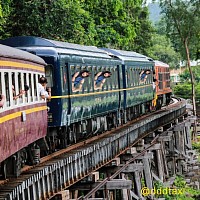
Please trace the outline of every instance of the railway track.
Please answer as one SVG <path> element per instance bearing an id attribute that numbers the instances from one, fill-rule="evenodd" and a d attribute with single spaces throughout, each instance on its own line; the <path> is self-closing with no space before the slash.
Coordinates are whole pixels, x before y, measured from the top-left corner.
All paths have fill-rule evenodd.
<path id="1" fill-rule="evenodd" d="M 35 166 L 27 167 L 23 168 L 21 176 L 15 179 L 11 179 L 6 182 L 0 186 L 0 200 L 24 200 L 48 199 L 58 192 L 67 188 L 111 161 L 113 159 L 124 152 L 134 144 L 154 130 L 168 123 L 185 114 L 186 110 L 186 106 L 185 101 L 176 101 L 171 105 L 159 111 L 142 116 L 118 128 L 86 140 L 59 151 L 41 159 L 41 163 Z"/>

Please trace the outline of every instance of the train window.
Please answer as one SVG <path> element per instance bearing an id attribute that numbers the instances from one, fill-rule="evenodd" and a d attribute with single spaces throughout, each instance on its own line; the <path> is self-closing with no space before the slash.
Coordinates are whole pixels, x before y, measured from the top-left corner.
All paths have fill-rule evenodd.
<path id="1" fill-rule="evenodd" d="M 133 70 L 133 80 L 134 86 L 136 86 L 138 82 L 137 79 L 138 81 L 137 77 L 137 73 L 138 75 L 137 70 L 135 67 Z"/>
<path id="2" fill-rule="evenodd" d="M 137 85 L 139 81 L 137 80 L 139 79 L 138 76 L 138 72 L 136 68 L 134 70 L 134 86 L 138 86 Z"/>
<path id="3" fill-rule="evenodd" d="M 10 99 L 10 94 L 12 90 L 12 89 L 11 85 L 9 88 L 9 77 L 8 72 L 5 72 L 4 75 L 5 82 L 6 92 L 6 105 L 7 107 L 10 106 L 10 101 L 11 97 Z"/>
<path id="4" fill-rule="evenodd" d="M 106 88 L 106 90 L 112 90 L 113 78 L 114 77 L 110 78 L 107 78 L 104 84 Z M 111 72 L 109 73 L 113 75 L 113 68 L 109 67 L 107 67 L 106 66 L 105 71 Z"/>
<path id="5" fill-rule="evenodd" d="M 120 76 L 120 74 L 118 74 L 118 68 L 116 66 L 115 71 L 115 77 L 116 89 L 120 88 L 119 87 L 119 84 L 118 79 L 119 81 L 118 76 Z"/>
<path id="6" fill-rule="evenodd" d="M 140 70 L 139 73 L 139 85 L 143 84 L 142 83 L 141 78 L 142 73 L 143 75 L 144 69 L 138 69 Z"/>
<path id="7" fill-rule="evenodd" d="M 75 66 L 74 65 L 70 65 L 71 78 L 73 78 L 73 76 L 75 73 Z M 73 81 L 71 85 L 73 88 Z M 72 91 L 73 91 L 73 90 L 72 89 Z"/>
<path id="8" fill-rule="evenodd" d="M 131 77 L 130 72 L 131 74 L 130 67 L 128 67 L 126 71 L 126 75 L 127 87 L 130 87 L 131 83 Z"/>
<path id="9" fill-rule="evenodd" d="M 80 92 L 83 93 L 87 93 L 87 88 L 88 84 L 87 79 L 88 81 L 87 77 L 90 75 L 88 75 L 86 67 L 81 66 L 80 69 L 78 76 L 75 80 L 78 82 L 78 87 L 80 88 Z"/>
<path id="10" fill-rule="evenodd" d="M 38 101 L 38 95 L 37 86 L 38 80 L 36 74 L 34 74 L 33 76 L 34 88 L 33 86 L 34 92 L 34 100 L 37 101 Z"/>
<path id="11" fill-rule="evenodd" d="M 90 75 L 89 71 L 85 68 L 87 67 L 83 67 L 81 68 L 80 66 L 76 66 L 75 70 L 74 71 L 71 67 L 72 79 L 71 78 L 72 83 L 72 91 L 75 92 L 80 92 L 85 90 L 87 93 L 87 83 L 86 85 L 84 84 L 86 80 Z"/>
<path id="12" fill-rule="evenodd" d="M 1 94 L 5 96 L 6 99 L 6 92 L 5 81 L 5 77 L 3 72 L 0 72 L 0 78 L 1 82 L 0 80 L 1 85 L 0 83 L 1 90 Z M 3 109 L 6 108 L 7 104 L 6 106 L 6 102 L 5 100 L 3 107 Z"/>
<path id="13" fill-rule="evenodd" d="M 66 63 L 65 57 L 61 57 L 60 63 L 61 69 L 61 83 L 63 95 L 64 93 L 65 95 L 68 89 L 67 82 L 67 77 L 68 63 Z M 50 78 L 51 79 L 52 79 L 52 70 L 49 70 L 44 73 L 48 73 Z M 51 81 L 50 86 L 48 83 L 48 87 L 53 87 L 53 80 L 50 80 Z M 49 69 L 53 69 L 53 67 L 51 66 L 49 66 Z"/>
<path id="14" fill-rule="evenodd" d="M 140 73 L 140 84 L 145 84 L 145 85 L 149 83 L 149 82 L 151 71 L 150 69 L 144 68 Z"/>
<path id="15" fill-rule="evenodd" d="M 40 77 L 40 74 L 37 74 L 37 88 L 38 100 L 40 100 L 40 95 L 38 89 L 38 85 Z M 26 93 L 26 99 L 28 97 L 28 93 Z M 27 82 L 26 80 L 25 85 Z"/>
<path id="16" fill-rule="evenodd" d="M 21 89 L 22 89 L 22 82 L 21 77 L 21 73 L 17 73 L 17 83 L 18 81 L 17 85 L 18 83 L 18 88 Z"/>
<path id="17" fill-rule="evenodd" d="M 135 70 L 133 66 L 132 71 L 132 78 L 133 76 L 132 83 L 133 88 L 135 85 Z"/>
<path id="18" fill-rule="evenodd" d="M 96 74 L 95 72 L 94 81 L 94 90 L 108 90 L 108 85 L 112 83 L 108 81 L 112 81 L 111 80 L 107 80 L 111 77 L 112 74 L 109 67 L 108 69 L 107 67 L 107 69 L 104 67 L 98 67 Z"/>
<path id="19" fill-rule="evenodd" d="M 93 90 L 93 86 L 91 85 L 93 85 L 92 81 L 92 77 L 91 72 L 92 72 L 92 68 L 93 67 L 89 66 L 87 68 L 88 72 L 89 70 L 90 76 L 86 79 L 88 83 L 88 92 L 92 92 Z"/>
<path id="20" fill-rule="evenodd" d="M 117 69 L 115 66 L 113 69 L 113 76 L 112 74 L 113 78 L 113 89 L 116 89 L 117 87 Z"/>
<path id="21" fill-rule="evenodd" d="M 97 83 L 98 78 L 101 73 L 101 69 L 100 66 L 97 66 L 95 71 L 94 74 L 94 90 L 99 90 L 103 88 L 101 87 L 97 87 L 98 85 L 98 81 Z M 100 84 L 100 83 L 99 82 L 99 84 Z"/>
<path id="22" fill-rule="evenodd" d="M 133 72 L 132 70 L 133 76 L 133 86 L 135 86 L 137 82 L 136 77 L 136 70 L 134 66 L 133 67 Z"/>
<path id="23" fill-rule="evenodd" d="M 21 74 L 22 73 L 15 73 L 15 81 L 16 85 L 15 83 L 16 89 L 15 87 L 16 91 L 16 95 L 19 95 L 21 90 L 22 90 Z M 18 98 L 18 99 L 14 101 L 14 104 L 22 103 L 22 98 Z"/>
<path id="24" fill-rule="evenodd" d="M 159 84 L 158 85 L 160 90 L 164 89 L 163 88 L 163 73 L 162 75 L 161 70 L 160 68 L 160 73 L 158 74 L 159 78 Z"/>
<path id="25" fill-rule="evenodd" d="M 32 101 L 33 93 L 33 86 L 32 88 L 33 84 L 32 76 L 29 72 L 28 76 L 29 84 L 30 87 L 29 92 L 30 96 L 29 97 L 28 102 L 31 102 Z"/>
<path id="26" fill-rule="evenodd" d="M 47 79 L 48 83 L 48 87 L 53 87 L 53 66 L 49 64 L 49 66 L 48 64 L 45 68 L 45 76 Z"/>
<path id="27" fill-rule="evenodd" d="M 19 86 L 18 88 L 16 73 L 12 73 L 11 75 L 12 79 L 12 93 L 11 98 L 13 98 L 14 99 L 17 94 L 18 96 L 19 92 Z M 18 100 L 14 101 L 13 100 L 13 105 L 16 105 L 18 101 Z"/>
<path id="28" fill-rule="evenodd" d="M 136 72 L 137 82 L 138 87 L 140 84 L 140 75 L 141 69 L 139 68 L 138 67 Z"/>
<path id="29" fill-rule="evenodd" d="M 30 87 L 30 85 L 27 80 L 27 74 L 25 73 L 23 73 L 23 76 L 22 81 L 23 85 L 26 85 Z M 24 102 L 28 102 L 28 99 L 29 91 L 26 92 L 24 97 L 25 97 L 23 101 Z"/>
<path id="30" fill-rule="evenodd" d="M 31 97 L 32 101 L 35 101 L 35 96 L 36 98 L 35 91 L 35 85 L 34 80 L 35 82 L 34 78 L 34 74 L 31 74 L 31 83 L 32 95 L 32 99 Z"/>
<path id="31" fill-rule="evenodd" d="M 115 77 L 114 72 L 114 67 L 111 68 L 111 73 L 112 75 L 110 79 L 110 84 L 111 82 L 110 86 L 110 90 L 113 90 L 115 88 L 114 84 L 115 86 L 115 82 L 114 77 Z"/>
<path id="32" fill-rule="evenodd" d="M 62 90 L 64 93 L 65 87 L 65 73 L 63 65 L 61 68 L 61 78 Z"/>
<path id="33" fill-rule="evenodd" d="M 2 80 L 1 75 L 2 73 L 0 71 L 0 102 L 1 100 L 1 95 L 3 95 L 2 88 Z M 1 106 L 0 109 L 0 113 L 2 109 L 2 108 Z M 5 95 L 5 94 L 4 93 L 4 95 Z"/>
<path id="34" fill-rule="evenodd" d="M 131 69 L 132 68 L 128 67 L 127 74 L 127 79 L 128 87 L 131 87 L 132 78 L 131 73 Z"/>
<path id="35" fill-rule="evenodd" d="M 140 85 L 140 73 L 142 69 L 141 70 L 138 66 L 138 68 L 136 68 L 136 75 L 135 80 L 136 78 L 136 84 L 137 86 Z"/>
<path id="36" fill-rule="evenodd" d="M 130 86 L 133 87 L 134 85 L 134 68 L 131 68 L 130 78 L 131 82 L 130 80 Z"/>
<path id="37" fill-rule="evenodd" d="M 149 69 L 150 71 L 150 73 L 147 77 L 146 85 L 147 84 L 153 83 L 152 82 L 152 73 L 153 73 L 151 69 Z"/>
<path id="38" fill-rule="evenodd" d="M 76 73 L 75 72 L 75 66 L 74 65 L 70 65 L 70 69 L 72 74 Z"/>
<path id="39" fill-rule="evenodd" d="M 98 81 L 100 78 L 101 76 L 102 78 L 100 79 L 104 79 L 102 80 L 100 80 L 100 85 L 103 85 L 101 86 L 103 91 L 106 90 L 108 90 L 108 82 L 104 77 L 104 75 L 102 75 L 102 72 L 106 71 L 106 68 L 105 67 L 101 67 L 100 69 L 100 73 L 97 78 Z"/>
<path id="40" fill-rule="evenodd" d="M 83 78 L 81 79 L 80 80 L 80 86 L 82 86 L 82 91 L 81 89 L 82 93 L 87 93 L 88 91 L 88 83 L 89 85 L 88 81 L 88 77 L 90 76 L 89 72 L 84 65 L 83 67 L 82 65 L 80 72 L 79 73 L 79 77 Z"/>
<path id="41" fill-rule="evenodd" d="M 2 84 L 1 71 L 0 74 L 0 96 L 2 93 Z"/>

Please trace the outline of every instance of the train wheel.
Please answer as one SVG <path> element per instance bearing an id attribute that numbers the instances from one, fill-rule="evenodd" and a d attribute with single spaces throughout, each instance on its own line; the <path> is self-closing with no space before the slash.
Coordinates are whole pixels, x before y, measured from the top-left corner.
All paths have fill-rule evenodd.
<path id="1" fill-rule="evenodd" d="M 22 153 L 18 152 L 16 153 L 12 156 L 8 158 L 4 161 L 1 164 L 1 177 L 2 179 L 13 178 L 13 177 L 15 178 L 19 176 L 21 172 L 22 163 L 21 154 Z"/>
<path id="2" fill-rule="evenodd" d="M 166 95 L 166 105 L 169 105 L 171 100 L 171 94 L 172 93 Z"/>
<path id="3" fill-rule="evenodd" d="M 7 169 L 6 165 L 7 165 L 6 161 L 3 161 L 1 164 L 0 168 L 1 170 L 0 175 L 1 173 L 0 179 L 5 180 L 3 179 L 7 179 L 7 172 L 6 167 Z"/>
<path id="4" fill-rule="evenodd" d="M 67 127 L 63 126 L 64 127 L 61 127 L 59 136 L 60 144 L 61 145 L 59 145 L 61 149 L 66 148 L 68 144 L 67 137 Z"/>

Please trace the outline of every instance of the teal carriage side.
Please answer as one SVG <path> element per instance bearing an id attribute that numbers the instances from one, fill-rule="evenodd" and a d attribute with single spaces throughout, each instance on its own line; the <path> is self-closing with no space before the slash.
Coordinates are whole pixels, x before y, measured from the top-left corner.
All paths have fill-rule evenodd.
<path id="1" fill-rule="evenodd" d="M 125 121 L 130 120 L 144 113 L 149 111 L 151 109 L 152 101 L 155 95 L 155 90 L 153 82 L 154 78 L 154 64 L 153 60 L 144 55 L 135 52 L 102 48 L 109 53 L 108 54 L 118 58 L 121 62 L 122 74 L 123 78 L 121 81 L 121 85 L 123 85 L 123 91 L 121 94 L 121 108 L 123 108 L 124 115 Z"/>
<path id="2" fill-rule="evenodd" d="M 119 90 L 118 73 L 119 61 L 108 56 L 106 52 L 99 49 L 93 46 L 85 46 L 65 43 L 65 45 L 70 45 L 68 48 L 60 50 L 60 65 L 64 66 L 62 70 L 63 87 L 66 80 L 68 83 L 68 93 L 64 93 L 63 95 L 67 95 L 68 103 L 66 100 L 65 96 L 62 97 L 63 103 L 61 126 L 65 126 L 68 125 L 68 130 L 63 129 L 68 132 L 68 140 L 71 142 L 75 142 L 80 139 L 85 138 L 98 133 L 109 129 L 117 124 L 117 116 L 119 108 Z M 65 103 L 69 104 L 68 110 L 65 110 Z"/>
<path id="3" fill-rule="evenodd" d="M 116 126 L 119 107 L 119 92 L 120 86 L 118 81 L 119 77 L 118 68 L 120 63 L 118 60 L 111 57 L 104 51 L 92 46 L 86 46 L 50 40 L 36 37 L 24 36 L 20 37 L 16 37 L 4 40 L 4 44 L 16 47 L 33 53 L 43 58 L 48 65 L 49 63 L 49 69 L 46 75 L 52 88 L 52 98 L 48 105 L 50 109 L 48 113 L 49 119 L 49 135 L 53 142 L 58 144 L 57 148 L 61 148 L 70 143 L 76 142 L 77 139 L 88 137 L 89 135 L 108 130 L 113 126 Z"/>

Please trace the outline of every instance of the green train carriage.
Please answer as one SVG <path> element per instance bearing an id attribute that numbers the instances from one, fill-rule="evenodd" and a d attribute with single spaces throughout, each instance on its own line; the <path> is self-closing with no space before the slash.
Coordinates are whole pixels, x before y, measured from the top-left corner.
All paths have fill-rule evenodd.
<path id="1" fill-rule="evenodd" d="M 154 75 L 154 61 L 150 58 L 143 55 L 135 52 L 112 49 L 102 48 L 111 56 L 117 58 L 121 61 L 122 74 L 121 85 L 123 85 L 123 93 L 121 93 L 121 101 L 122 105 L 121 105 L 123 116 L 124 121 L 130 120 L 150 111 L 152 108 L 152 101 L 155 96 L 155 88 L 153 87 Z M 146 81 L 141 81 L 142 72 L 149 71 L 149 74 L 146 75 Z"/>

